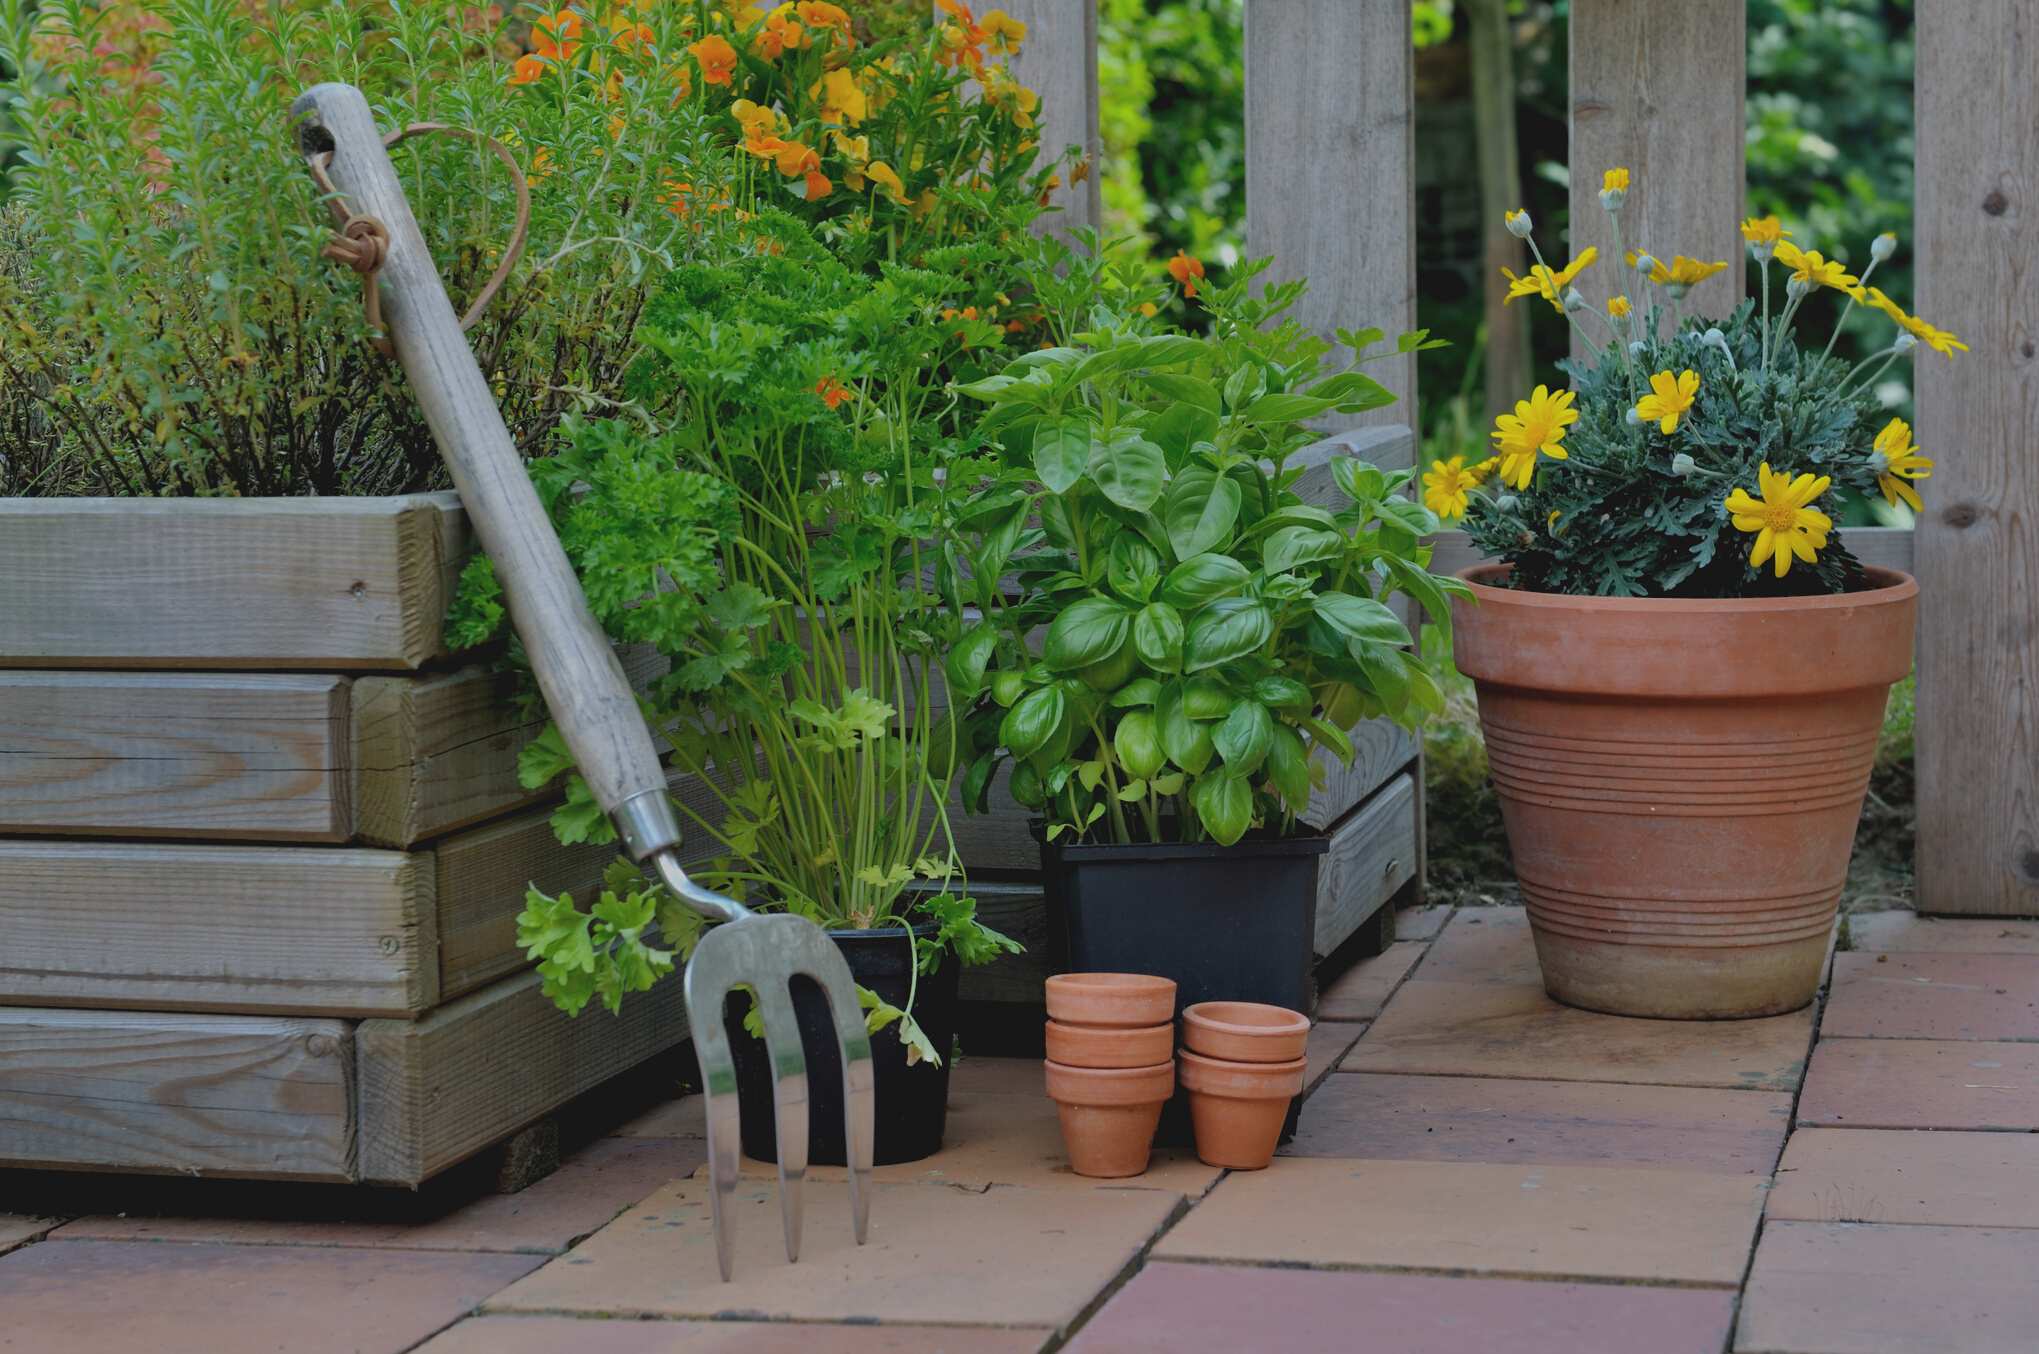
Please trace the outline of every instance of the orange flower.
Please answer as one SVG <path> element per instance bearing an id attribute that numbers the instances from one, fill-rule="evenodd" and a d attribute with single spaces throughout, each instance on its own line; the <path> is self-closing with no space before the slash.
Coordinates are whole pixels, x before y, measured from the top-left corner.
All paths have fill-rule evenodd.
<path id="1" fill-rule="evenodd" d="M 536 56 L 527 55 L 518 58 L 514 65 L 513 72 L 507 82 L 514 85 L 530 84 L 543 77 L 548 68 L 548 62 Z"/>
<path id="2" fill-rule="evenodd" d="M 811 30 L 831 30 L 830 42 L 848 46 L 854 44 L 850 17 L 844 10 L 831 3 L 820 3 L 815 0 L 801 0 L 796 6 L 797 18 Z"/>
<path id="3" fill-rule="evenodd" d="M 834 186 L 831 180 L 816 169 L 810 169 L 806 172 L 804 184 L 806 201 L 814 202 L 826 197 L 833 191 Z"/>
<path id="4" fill-rule="evenodd" d="M 781 6 L 766 18 L 764 26 L 750 46 L 752 54 L 769 61 L 776 60 L 786 50 L 799 50 L 811 44 L 802 25 L 788 17 L 785 6 Z"/>
<path id="5" fill-rule="evenodd" d="M 937 7 L 955 19 L 957 23 L 943 25 L 940 30 L 941 48 L 937 58 L 944 64 L 953 67 L 959 65 L 967 66 L 973 73 L 980 71 L 984 62 L 983 43 L 988 35 L 977 23 L 967 5 L 958 0 L 937 0 Z"/>
<path id="6" fill-rule="evenodd" d="M 814 390 L 825 402 L 828 408 L 832 411 L 851 396 L 851 391 L 843 385 L 834 374 L 826 376 L 816 383 Z"/>
<path id="7" fill-rule="evenodd" d="M 1197 293 L 1196 280 L 1205 277 L 1205 269 L 1201 262 L 1178 250 L 1177 255 L 1166 263 L 1167 272 L 1183 287 L 1185 296 L 1194 297 Z"/>
<path id="8" fill-rule="evenodd" d="M 655 34 L 650 26 L 642 23 L 632 23 L 624 16 L 615 16 L 609 21 L 614 43 L 619 50 L 628 53 L 634 52 L 640 44 L 650 47 L 655 41 Z"/>
<path id="9" fill-rule="evenodd" d="M 667 179 L 659 196 L 659 200 L 669 213 L 677 218 L 684 219 L 690 214 L 691 208 L 692 185 L 688 182 L 676 179 Z"/>
<path id="10" fill-rule="evenodd" d="M 686 48 L 700 65 L 705 84 L 732 86 L 732 74 L 739 56 L 729 42 L 719 35 L 711 35 Z"/>
<path id="11" fill-rule="evenodd" d="M 1009 16 L 1003 10 L 995 9 L 988 12 L 981 23 L 981 33 L 989 41 L 992 52 L 1000 54 L 1015 53 L 1025 38 L 1028 30 L 1026 24 Z"/>
<path id="12" fill-rule="evenodd" d="M 579 16 L 570 9 L 562 9 L 556 15 L 540 17 L 533 25 L 532 34 L 535 55 L 550 60 L 571 60 L 582 44 L 577 40 L 582 36 L 582 22 Z"/>

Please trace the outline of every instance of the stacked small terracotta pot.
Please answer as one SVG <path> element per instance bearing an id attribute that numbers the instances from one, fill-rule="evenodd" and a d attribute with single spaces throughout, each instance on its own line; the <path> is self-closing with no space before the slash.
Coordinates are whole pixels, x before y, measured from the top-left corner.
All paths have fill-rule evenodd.
<path id="1" fill-rule="evenodd" d="M 1310 1022 L 1303 1014 L 1280 1007 L 1244 1002 L 1206 1002 L 1187 1007 L 1183 1015 L 1183 1048 L 1179 1055 L 1181 1084 L 1188 1093 L 1198 1155 L 1205 1164 L 1237 1169 L 1263 1169 L 1271 1163 L 1292 1098 L 1302 1091 Z"/>
<path id="2" fill-rule="evenodd" d="M 1175 1091 L 1176 1063 L 1173 1059 L 1175 982 L 1150 975 L 1091 973 L 1062 975 L 1047 978 L 1046 1082 L 1048 1095 L 1055 1100 L 1072 1167 L 1079 1176 L 1106 1178 L 1137 1176 L 1146 1170 L 1162 1108 Z"/>

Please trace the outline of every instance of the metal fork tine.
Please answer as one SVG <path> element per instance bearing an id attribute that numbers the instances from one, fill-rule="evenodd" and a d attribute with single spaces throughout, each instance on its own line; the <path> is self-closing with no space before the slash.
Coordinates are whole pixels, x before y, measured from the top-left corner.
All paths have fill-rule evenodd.
<path id="1" fill-rule="evenodd" d="M 804 1178 L 807 1164 L 810 1123 L 807 1068 L 790 988 L 785 980 L 760 976 L 753 985 L 760 1005 L 766 1045 L 774 1076 L 774 1107 L 782 1219 L 789 1262 L 798 1262 L 804 1217 Z"/>
<path id="2" fill-rule="evenodd" d="M 861 1245 L 866 1242 L 872 1191 L 872 1175 L 875 1141 L 875 1097 L 872 1055 L 865 1019 L 856 995 L 854 982 L 844 962 L 840 973 L 828 976 L 814 975 L 828 995 L 844 1077 L 844 1109 L 850 1195 L 856 1241 Z"/>
<path id="3" fill-rule="evenodd" d="M 710 934 L 696 953 L 684 976 L 684 996 L 694 1037 L 706 1103 L 707 1147 L 711 1188 L 711 1216 L 721 1277 L 726 1283 L 733 1277 L 735 1217 L 734 1197 L 739 1177 L 740 1149 L 740 1114 L 735 1067 L 723 1016 L 726 994 L 734 984 L 709 947 Z"/>

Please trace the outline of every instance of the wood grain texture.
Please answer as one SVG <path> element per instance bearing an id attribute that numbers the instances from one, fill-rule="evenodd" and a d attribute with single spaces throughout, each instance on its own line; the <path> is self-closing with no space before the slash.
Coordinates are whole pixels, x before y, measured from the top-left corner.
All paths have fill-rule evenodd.
<path id="1" fill-rule="evenodd" d="M 0 1004 L 346 1016 L 414 1014 L 432 1008 L 440 992 L 433 856 L 359 848 L 275 847 L 0 839 Z"/>
<path id="2" fill-rule="evenodd" d="M 1073 228 L 1102 226 L 1101 184 L 1102 148 L 1097 60 L 1097 0 L 1001 0 L 1005 13 L 1027 25 L 1027 37 L 1009 63 L 1013 78 L 1040 95 L 1041 103 L 1035 115 L 1044 159 L 1058 157 L 1068 145 L 1080 146 L 1090 169 L 1084 181 L 1071 185 L 1067 170 L 1061 172 L 1062 183 L 1050 194 L 1051 211 L 1036 222 L 1036 231 L 1050 231 L 1065 238 Z"/>
<path id="3" fill-rule="evenodd" d="M 1407 769 L 1421 751 L 1418 738 L 1388 719 L 1369 719 L 1349 730 L 1355 756 L 1350 768 L 1320 748 L 1312 758 L 1325 768 L 1326 788 L 1313 793 L 1310 805 L 1301 820 L 1317 830 L 1326 830 L 1343 820 L 1351 811 L 1395 775 Z"/>
<path id="4" fill-rule="evenodd" d="M 302 94 L 291 106 L 304 150 L 331 150 L 330 177 L 354 211 L 379 218 L 389 234 L 388 256 L 379 273 L 383 317 L 399 360 L 502 589 L 507 609 L 552 714 L 596 800 L 608 812 L 633 796 L 661 791 L 665 776 L 622 668 L 587 603 L 451 306 L 363 94 L 349 85 L 321 84 Z"/>
<path id="5" fill-rule="evenodd" d="M 1635 274 L 1616 252 L 1613 224 L 1597 200 L 1606 169 L 1627 168 L 1632 180 L 1619 222 L 1627 249 L 1729 264 L 1725 271 L 1693 288 L 1685 300 L 1686 312 L 1725 317 L 1744 295 L 1744 244 L 1739 233 L 1744 191 L 1745 8 L 1740 0 L 1573 0 L 1570 31 L 1591 38 L 1570 44 L 1571 132 L 1570 246 L 1574 256 L 1595 246 L 1600 261 L 1585 270 L 1574 285 L 1597 307 L 1616 294 L 1633 294 Z M 1596 345 L 1605 337 L 1596 321 L 1586 324 Z"/>
<path id="6" fill-rule="evenodd" d="M 2039 913 L 2039 554 L 2039 468 L 2031 431 L 2039 421 L 2039 65 L 2039 4 L 2032 0 L 1933 0 L 1919 15 L 1917 60 L 1916 303 L 1919 312 L 1971 345 L 1953 361 L 1921 349 L 1914 360 L 1919 445 L 1942 449 L 1916 533 L 1921 592 L 1917 678 L 1918 904 L 1920 912 L 2026 915 Z"/>
<path id="7" fill-rule="evenodd" d="M 1245 95 L 1248 253 L 1275 259 L 1264 281 L 1307 278 L 1311 289 L 1292 314 L 1329 341 L 1337 328 L 1381 327 L 1389 337 L 1416 328 L 1413 56 L 1410 6 L 1402 0 L 1256 0 L 1245 7 Z M 1362 424 L 1407 424 L 1416 394 L 1415 358 L 1411 355 L 1383 359 L 1364 368 L 1399 396 L 1403 403 L 1360 416 Z"/>
<path id="8" fill-rule="evenodd" d="M 511 704 L 516 684 L 514 676 L 477 666 L 423 678 L 365 677 L 355 681 L 351 697 L 353 790 L 356 833 L 369 844 L 401 848 L 556 795 L 555 789 L 526 790 L 518 776 L 517 755 L 544 730 L 545 718 L 521 719 Z"/>
<path id="9" fill-rule="evenodd" d="M 348 743 L 349 681 L 336 675 L 0 670 L 0 833 L 74 833 L 338 842 L 352 832 Z"/>
<path id="10" fill-rule="evenodd" d="M 1909 528 L 1849 527 L 1836 533 L 1836 538 L 1865 565 L 1888 568 L 1915 575 L 1915 531 Z M 1428 540 L 1434 550 L 1429 572 L 1442 575 L 1449 574 L 1487 562 L 1487 558 L 1473 544 L 1464 530 L 1455 529 L 1438 532 Z"/>
<path id="11" fill-rule="evenodd" d="M 354 1181 L 353 1056 L 351 1026 L 335 1020 L 0 1008 L 0 1163 L 10 1167 L 83 1168 L 341 1182 Z"/>
<path id="12" fill-rule="evenodd" d="M 381 1184 L 416 1185 L 556 1109 L 567 1100 L 689 1037 L 681 980 L 676 974 L 645 992 L 628 994 L 618 1016 L 593 1004 L 576 1018 L 565 1015 L 543 996 L 536 971 L 515 975 L 441 1007 L 421 1021 L 367 1020 L 356 1028 L 360 1178 Z"/>
<path id="13" fill-rule="evenodd" d="M 1286 462 L 1288 468 L 1302 467 L 1305 471 L 1290 488 L 1307 504 L 1338 508 L 1351 502 L 1337 487 L 1330 463 L 1338 457 L 1353 457 L 1389 472 L 1414 465 L 1417 438 L 1411 429 L 1401 424 L 1387 424 L 1353 429 L 1333 435 L 1302 449 Z"/>
<path id="14" fill-rule="evenodd" d="M 969 894 L 977 901 L 977 915 L 985 924 L 1026 947 L 1023 953 L 1003 955 L 989 964 L 962 970 L 958 999 L 1039 1005 L 1044 1002 L 1044 980 L 1053 973 L 1045 896 L 1039 883 L 981 883 L 972 881 Z"/>
<path id="15" fill-rule="evenodd" d="M 1331 954 L 1417 873 L 1417 787 L 1413 776 L 1403 775 L 1392 781 L 1371 800 L 1331 830 L 1331 847 L 1320 865 L 1314 953 L 1320 957 Z"/>
<path id="16" fill-rule="evenodd" d="M 386 498 L 232 499 L 0 499 L 0 667 L 275 669 L 413 669 L 443 655 L 442 624 L 467 531 L 459 500 L 450 493 Z"/>

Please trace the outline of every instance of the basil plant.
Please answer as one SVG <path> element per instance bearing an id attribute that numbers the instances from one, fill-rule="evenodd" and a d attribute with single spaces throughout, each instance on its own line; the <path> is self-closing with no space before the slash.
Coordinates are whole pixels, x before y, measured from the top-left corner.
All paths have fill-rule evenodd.
<path id="1" fill-rule="evenodd" d="M 1386 471 L 1348 456 L 1330 461 L 1336 507 L 1304 502 L 1296 455 L 1318 439 L 1299 420 L 1377 409 L 1396 397 L 1356 369 L 1382 332 L 1338 332 L 1354 361 L 1327 373 L 1322 360 L 1336 350 L 1283 315 L 1303 286 L 1270 287 L 1258 302 L 1245 296 L 1254 269 L 1208 302 L 1216 321 L 1210 338 L 1145 334 L 1138 310 L 1093 309 L 1092 329 L 959 390 L 989 404 L 979 435 L 999 448 L 998 469 L 964 506 L 944 564 L 945 584 L 976 613 L 949 653 L 945 671 L 965 742 L 964 805 L 985 812 L 999 768 L 1011 762 L 1010 795 L 1044 817 L 1047 838 L 1120 843 L 1198 839 L 1232 845 L 1253 828 L 1291 833 L 1323 776 L 1312 755 L 1320 747 L 1350 765 L 1352 726 L 1382 715 L 1411 728 L 1443 702 L 1388 596 L 1405 592 L 1443 626 L 1462 583 L 1426 572 L 1435 514 L 1401 495 L 1413 471 Z M 1421 332 L 1402 336 L 1395 351 L 1425 347 Z"/>

